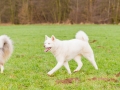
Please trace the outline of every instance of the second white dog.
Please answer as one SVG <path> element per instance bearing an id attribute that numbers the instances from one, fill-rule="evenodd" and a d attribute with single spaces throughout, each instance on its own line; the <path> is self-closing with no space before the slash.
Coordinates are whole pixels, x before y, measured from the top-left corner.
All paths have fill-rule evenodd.
<path id="1" fill-rule="evenodd" d="M 98 68 L 95 61 L 94 56 L 94 55 L 93 51 L 88 42 L 88 40 L 89 40 L 87 35 L 82 31 L 80 31 L 76 34 L 75 38 L 76 36 L 76 39 L 69 40 L 65 40 L 61 41 L 61 40 L 54 38 L 56 37 L 52 35 L 51 38 L 46 35 L 45 36 L 45 43 L 44 41 L 45 52 L 46 52 L 50 51 L 55 57 L 57 61 L 57 65 L 50 71 L 49 70 L 48 75 L 51 75 L 56 71 L 62 66 L 64 66 L 67 70 L 70 75 L 71 73 L 71 71 L 69 67 L 68 61 L 72 59 L 73 59 L 77 62 L 78 66 L 77 67 L 74 71 L 75 72 L 80 70 L 83 64 L 82 64 L 81 60 L 81 56 L 83 56 L 91 62 L 95 69 L 99 69 Z"/>
<path id="2" fill-rule="evenodd" d="M 1 35 L 0 38 L 0 65 L 1 73 L 3 73 L 4 69 L 4 65 L 5 63 L 9 58 L 13 52 L 13 44 L 11 39 L 6 35 Z"/>

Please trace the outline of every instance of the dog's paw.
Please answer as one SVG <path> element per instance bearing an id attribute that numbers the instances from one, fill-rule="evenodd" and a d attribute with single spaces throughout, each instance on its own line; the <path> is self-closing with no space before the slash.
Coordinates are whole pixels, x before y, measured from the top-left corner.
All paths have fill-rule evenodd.
<path id="1" fill-rule="evenodd" d="M 69 72 L 67 73 L 70 75 L 73 73 Z"/>
<path id="2" fill-rule="evenodd" d="M 74 70 L 74 72 L 78 72 L 80 70 Z"/>
<path id="3" fill-rule="evenodd" d="M 55 76 L 51 74 L 49 74 L 47 73 L 48 76 L 53 77 Z"/>
<path id="4" fill-rule="evenodd" d="M 3 73 L 2 71 L 1 74 Z"/>
<path id="5" fill-rule="evenodd" d="M 47 73 L 48 76 L 51 76 L 52 74 Z"/>
<path id="6" fill-rule="evenodd" d="M 53 74 L 50 72 L 48 72 L 47 75 L 50 76 Z"/>
<path id="7" fill-rule="evenodd" d="M 3 71 L 2 69 L 0 73 L 3 73 Z"/>
<path id="8" fill-rule="evenodd" d="M 48 76 L 53 77 L 55 76 L 53 75 L 51 75 L 47 74 Z"/>

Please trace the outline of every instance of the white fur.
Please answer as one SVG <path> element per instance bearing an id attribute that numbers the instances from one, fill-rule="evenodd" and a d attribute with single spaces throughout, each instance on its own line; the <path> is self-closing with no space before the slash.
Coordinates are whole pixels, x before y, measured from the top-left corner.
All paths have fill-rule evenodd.
<path id="1" fill-rule="evenodd" d="M 85 35 L 87 34 L 82 31 L 78 31 L 80 32 L 77 32 L 75 38 L 78 39 L 85 41 L 87 41 L 88 43 L 89 39 L 87 35 Z"/>
<path id="2" fill-rule="evenodd" d="M 13 47 L 12 40 L 6 35 L 1 35 L 0 38 L 0 65 L 1 73 L 3 73 L 4 69 L 4 65 L 7 60 L 8 60 L 11 55 L 13 51 Z"/>
<path id="3" fill-rule="evenodd" d="M 72 59 L 73 59 L 77 62 L 78 66 L 77 67 L 74 71 L 75 72 L 80 70 L 83 64 L 82 64 L 81 60 L 81 56 L 83 56 L 90 61 L 95 68 L 96 69 L 98 69 L 97 65 L 94 58 L 94 54 L 92 49 L 89 44 L 88 41 L 89 40 L 87 35 L 82 31 L 79 31 L 76 35 L 76 39 L 68 40 L 64 40 L 62 41 L 55 38 L 56 37 L 52 35 L 51 38 L 46 35 L 45 36 L 44 48 L 45 46 L 46 50 L 44 51 L 48 52 L 46 51 L 50 51 L 55 57 L 57 61 L 57 65 L 50 71 L 49 70 L 48 75 L 51 75 L 61 67 L 64 66 L 67 70 L 70 75 L 71 73 L 71 71 L 69 67 L 68 61 Z"/>

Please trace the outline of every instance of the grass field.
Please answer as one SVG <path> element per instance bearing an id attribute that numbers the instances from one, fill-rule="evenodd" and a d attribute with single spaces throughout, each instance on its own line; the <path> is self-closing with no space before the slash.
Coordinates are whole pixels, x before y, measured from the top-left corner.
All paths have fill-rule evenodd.
<path id="1" fill-rule="evenodd" d="M 11 37 L 14 43 L 14 51 L 11 58 L 9 60 L 5 65 L 5 69 L 3 74 L 0 74 L 0 90 L 120 90 L 120 25 L 12 25 L 10 26 L 0 26 L 0 35 L 5 34 L 6 34 Z M 74 60 L 70 61 L 69 63 L 72 73 L 73 74 L 69 75 L 64 67 L 60 68 L 52 77 L 48 76 L 47 73 L 50 70 L 56 65 L 56 61 L 54 57 L 50 52 L 46 53 L 45 54 L 43 45 L 44 41 L 44 36 L 47 35 L 49 36 L 54 35 L 61 40 L 66 40 L 74 38 L 75 35 L 78 30 L 82 30 L 86 32 L 89 37 L 90 41 L 89 41 L 91 46 L 93 49 L 95 56 L 96 61 L 99 68 L 99 70 L 95 70 L 94 68 L 89 61 L 84 58 L 82 58 L 83 66 L 81 70 L 79 72 L 73 73 L 73 71 L 77 66 L 77 65 Z"/>

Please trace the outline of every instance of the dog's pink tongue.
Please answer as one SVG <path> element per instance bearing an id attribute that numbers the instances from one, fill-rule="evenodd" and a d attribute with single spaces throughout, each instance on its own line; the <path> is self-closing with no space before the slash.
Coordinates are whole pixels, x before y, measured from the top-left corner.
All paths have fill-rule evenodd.
<path id="1" fill-rule="evenodd" d="M 44 52 L 47 52 L 47 49 L 45 49 Z"/>
<path id="2" fill-rule="evenodd" d="M 44 50 L 46 52 L 47 52 L 52 48 L 49 47 Z"/>
<path id="3" fill-rule="evenodd" d="M 49 51 L 48 50 L 47 47 L 44 51 L 45 52 Z"/>

